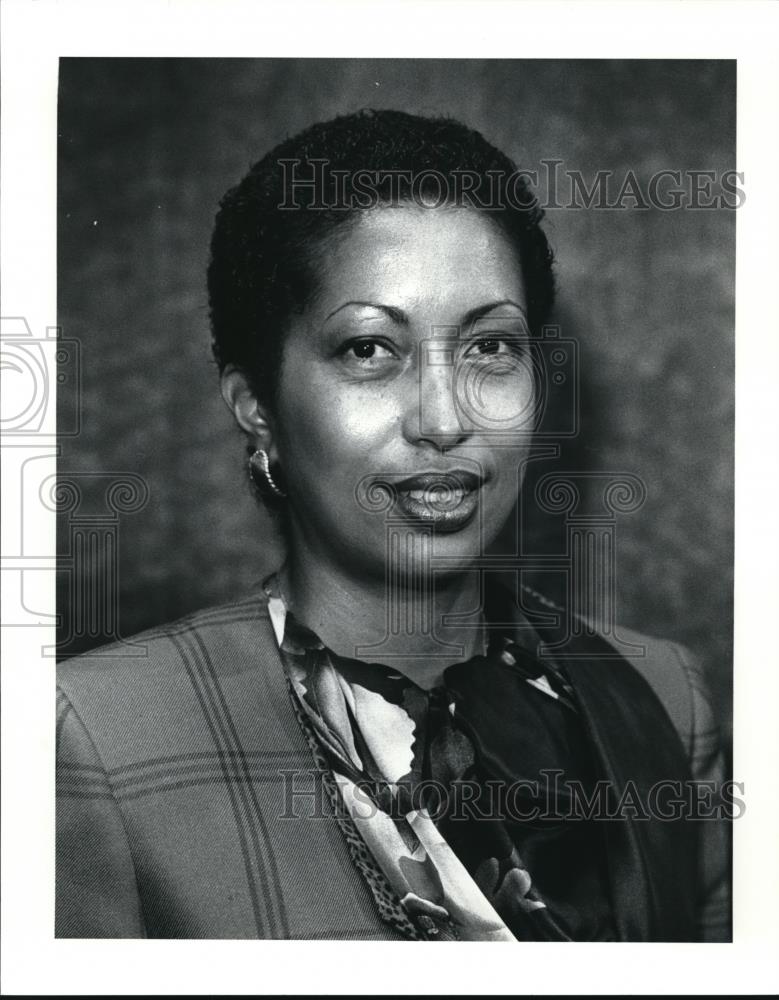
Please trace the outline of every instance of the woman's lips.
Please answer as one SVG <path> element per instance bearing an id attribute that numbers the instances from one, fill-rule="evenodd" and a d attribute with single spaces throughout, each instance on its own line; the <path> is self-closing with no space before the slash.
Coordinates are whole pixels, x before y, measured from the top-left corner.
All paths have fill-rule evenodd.
<path id="1" fill-rule="evenodd" d="M 394 498 L 394 509 L 415 521 L 431 525 L 442 531 L 455 531 L 465 526 L 474 516 L 478 507 L 479 492 L 484 483 L 483 478 L 471 472 L 460 470 L 443 473 L 427 473 L 407 478 L 389 485 Z"/>

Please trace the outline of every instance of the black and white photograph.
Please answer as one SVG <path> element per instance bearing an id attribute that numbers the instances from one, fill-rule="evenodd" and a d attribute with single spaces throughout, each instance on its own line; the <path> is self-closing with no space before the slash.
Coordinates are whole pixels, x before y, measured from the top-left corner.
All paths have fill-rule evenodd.
<path id="1" fill-rule="evenodd" d="M 743 65 L 736 52 L 581 53 L 539 54 L 519 35 L 515 58 L 505 48 L 377 54 L 274 46 L 103 51 L 64 45 L 49 73 L 52 157 L 42 204 L 51 215 L 47 259 L 56 280 L 34 308 L 3 292 L 2 377 L 14 393 L 3 409 L 4 510 L 4 627 L 46 664 L 35 681 L 51 725 L 38 731 L 49 776 L 39 805 L 50 827 L 43 883 L 47 948 L 122 948 L 132 938 L 217 948 L 218 942 L 330 942 L 315 962 L 366 962 L 370 943 L 446 942 L 472 966 L 457 944 L 497 941 L 531 948 L 534 992 L 561 992 L 559 952 L 533 947 L 566 942 L 594 964 L 630 966 L 629 947 L 581 952 L 590 944 L 689 944 L 689 967 L 724 965 L 759 924 L 736 921 L 740 881 L 759 867 L 771 814 L 740 750 L 759 724 L 744 708 L 777 689 L 770 647 L 761 672 L 739 655 L 748 592 L 739 589 L 737 506 L 751 490 L 735 477 L 744 448 L 740 352 L 744 229 L 754 189 L 741 155 Z M 699 992 L 656 967 L 652 986 L 609 979 L 609 991 Z M 345 992 L 414 992 L 414 982 L 370 981 L 373 958 Z M 459 5 L 397 4 L 430 19 Z M 514 3 L 508 21 L 516 31 L 538 6 Z M 429 966 L 424 953 L 404 948 L 391 961 Z M 280 970 L 274 991 L 305 991 Z M 323 992 L 343 991 L 330 967 L 321 977 Z M 479 955 L 510 970 L 508 949 Z M 14 671 L 8 690 L 15 706 L 24 679 Z M 764 405 L 771 372 L 752 394 Z M 479 993 L 474 977 L 451 989 Z"/>

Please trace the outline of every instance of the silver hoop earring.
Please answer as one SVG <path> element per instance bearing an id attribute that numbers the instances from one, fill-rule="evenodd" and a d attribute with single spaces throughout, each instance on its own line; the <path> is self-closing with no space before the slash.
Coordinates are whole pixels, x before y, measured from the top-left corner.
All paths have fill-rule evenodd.
<path id="1" fill-rule="evenodd" d="M 270 472 L 269 465 L 269 457 L 266 451 L 262 449 L 256 449 L 252 454 L 249 461 L 250 471 L 250 476 L 256 484 L 258 479 L 258 474 L 261 474 L 262 479 L 272 493 L 279 498 L 286 498 L 286 493 L 281 490 L 275 482 Z"/>

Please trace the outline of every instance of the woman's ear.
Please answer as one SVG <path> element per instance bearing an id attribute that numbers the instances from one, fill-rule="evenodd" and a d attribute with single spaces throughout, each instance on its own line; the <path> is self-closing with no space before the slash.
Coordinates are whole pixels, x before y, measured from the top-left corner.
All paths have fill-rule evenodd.
<path id="1" fill-rule="evenodd" d="M 276 460 L 273 436 L 268 410 L 258 400 L 247 375 L 243 370 L 233 365 L 226 365 L 221 377 L 221 388 L 222 396 L 240 428 L 246 433 L 255 448 L 261 448 L 267 452 L 272 462 Z"/>

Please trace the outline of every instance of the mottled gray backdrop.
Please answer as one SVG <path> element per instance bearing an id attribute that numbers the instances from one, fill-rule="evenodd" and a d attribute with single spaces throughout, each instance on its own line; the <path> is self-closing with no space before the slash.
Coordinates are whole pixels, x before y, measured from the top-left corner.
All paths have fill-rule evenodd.
<path id="1" fill-rule="evenodd" d="M 699 61 L 66 59 L 61 62 L 59 112 L 59 323 L 63 336 L 80 342 L 82 382 L 68 376 L 60 388 L 59 407 L 68 420 L 80 406 L 80 434 L 62 439 L 60 473 L 74 473 L 84 498 L 79 509 L 60 519 L 59 611 L 64 654 L 91 647 L 119 630 L 123 636 L 239 593 L 279 559 L 279 545 L 246 488 L 243 445 L 218 392 L 217 374 L 210 357 L 205 274 L 209 238 L 218 199 L 271 145 L 315 121 L 367 106 L 453 115 L 479 130 L 529 170 L 552 158 L 592 179 L 598 170 L 633 171 L 645 182 L 658 169 L 726 171 L 735 167 L 735 62 Z M 647 500 L 640 510 L 617 519 L 617 613 L 625 625 L 682 640 L 705 658 L 723 717 L 729 716 L 732 635 L 734 272 L 735 212 L 564 210 L 550 210 L 546 227 L 557 256 L 560 293 L 556 321 L 581 344 L 582 427 L 580 436 L 566 446 L 558 468 L 633 473 L 647 484 Z M 89 553 L 78 574 L 70 529 L 76 516 L 100 526 L 105 480 L 85 473 L 137 474 L 149 486 L 148 504 L 109 523 L 117 542 L 117 575 L 95 589 L 118 603 L 118 624 L 97 627 L 104 612 L 89 611 Z M 563 539 L 555 518 L 531 518 L 525 548 L 552 551 Z M 536 585 L 555 596 L 562 584 L 558 574 L 541 573 Z M 556 467 L 542 462 L 539 475 Z"/>

